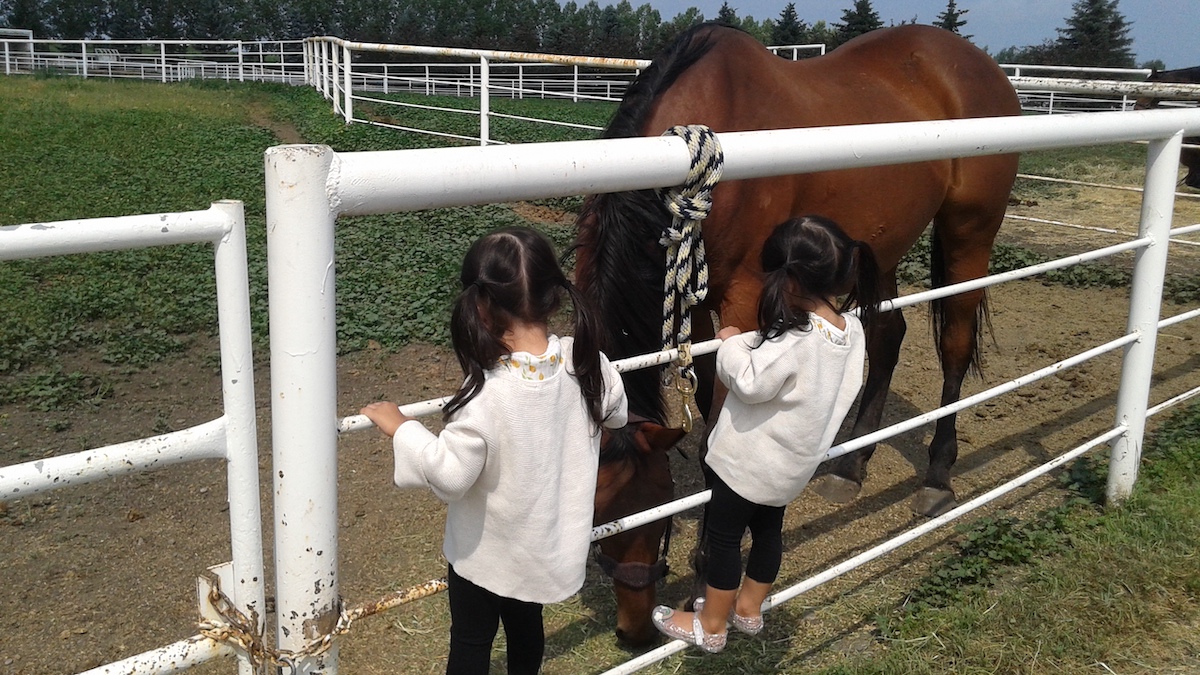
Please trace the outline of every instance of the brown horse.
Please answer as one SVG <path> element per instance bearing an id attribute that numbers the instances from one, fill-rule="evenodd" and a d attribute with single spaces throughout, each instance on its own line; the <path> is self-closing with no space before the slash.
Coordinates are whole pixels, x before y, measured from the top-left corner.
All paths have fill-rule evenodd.
<path id="1" fill-rule="evenodd" d="M 1148 76 L 1147 81 L 1192 84 L 1200 84 L 1200 66 L 1182 69 L 1157 71 Z M 1186 186 L 1200 189 L 1200 148 L 1192 147 L 1185 147 L 1181 150 L 1180 161 L 1188 170 L 1183 181 Z M 1135 109 L 1147 109 L 1157 107 L 1161 99 L 1145 97 L 1138 99 L 1135 103 Z M 1186 145 L 1200 145 L 1200 137 L 1188 137 L 1183 140 Z"/>
<path id="2" fill-rule="evenodd" d="M 731 28 L 706 23 L 682 34 L 631 84 L 604 137 L 657 135 L 679 124 L 703 124 L 718 132 L 1019 115 L 1017 95 L 993 60 L 967 41 L 945 30 L 914 25 L 878 30 L 848 42 L 826 56 L 795 62 L 775 57 L 749 35 Z M 710 271 L 709 292 L 699 317 L 715 310 L 722 324 L 754 329 L 760 281 L 759 251 L 772 226 L 798 214 L 819 213 L 840 223 L 851 236 L 870 243 L 881 266 L 885 293 L 896 294 L 895 266 L 932 221 L 932 278 L 940 286 L 986 275 L 994 237 L 1001 224 L 1017 167 L 1016 155 L 941 160 L 901 165 L 723 182 L 714 189 L 712 211 L 702 227 Z M 655 190 L 589 196 L 577 221 L 576 280 L 596 301 L 606 322 L 608 356 L 618 358 L 660 349 L 665 253 L 657 241 L 671 219 Z M 598 522 L 671 497 L 666 449 L 683 435 L 645 421 L 627 428 L 615 463 L 602 462 L 596 512 Z M 958 400 L 964 375 L 978 363 L 977 334 L 985 309 L 982 290 L 950 297 L 934 305 L 934 327 L 944 374 L 942 404 Z M 899 310 L 883 314 L 868 336 L 869 371 L 854 431 L 855 436 L 877 429 L 906 326 Z M 933 515 L 954 504 L 949 472 L 958 454 L 954 415 L 938 421 L 918 510 Z M 618 581 L 618 636 L 637 645 L 656 639 L 648 617 L 655 598 L 653 583 L 639 590 Z M 602 542 L 602 548 L 611 558 L 643 570 L 655 562 L 664 523 Z M 656 371 L 648 369 L 625 375 L 631 413 L 660 422 L 664 419 Z M 872 446 L 843 457 L 832 467 L 833 497 L 847 502 L 858 493 Z M 698 359 L 700 412 L 711 416 L 725 395 L 713 388 L 713 358 Z M 711 322 L 697 319 L 695 341 L 713 337 Z"/>

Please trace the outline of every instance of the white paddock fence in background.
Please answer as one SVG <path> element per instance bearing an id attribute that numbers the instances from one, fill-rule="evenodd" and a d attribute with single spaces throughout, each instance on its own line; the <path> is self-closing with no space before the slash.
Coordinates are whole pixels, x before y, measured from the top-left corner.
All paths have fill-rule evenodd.
<path id="1" fill-rule="evenodd" d="M 194 243 L 212 243 L 214 251 L 222 388 L 224 413 L 220 418 L 180 431 L 0 468 L 0 499 L 26 498 L 47 491 L 199 460 L 222 459 L 226 461 L 232 561 L 210 568 L 219 580 L 221 589 L 245 616 L 257 616 L 260 630 L 265 616 L 263 555 L 246 244 L 243 207 L 241 201 L 221 201 L 202 211 L 41 223 L 0 227 L 0 260 L 7 260 Z M 98 673 L 159 673 L 174 672 L 235 651 L 231 646 L 199 635 L 92 671 Z M 239 673 L 251 675 L 250 662 L 239 657 Z"/>
<path id="2" fill-rule="evenodd" d="M 170 82 L 198 79 L 216 79 L 228 81 L 251 81 L 299 84 L 306 82 L 301 41 L 179 40 L 77 40 L 21 39 L 0 37 L 0 58 L 4 75 L 51 73 L 88 77 L 151 80 Z"/>
<path id="3" fill-rule="evenodd" d="M 338 612 L 336 451 L 339 430 L 363 427 L 362 418 L 337 419 L 334 229 L 338 217 L 673 186 L 686 180 L 690 156 L 683 141 L 670 136 L 591 141 L 339 154 L 324 146 L 279 146 L 266 151 L 269 304 L 271 345 L 273 448 L 275 487 L 278 645 L 293 653 L 324 637 L 314 626 L 334 626 Z M 832 457 L 911 429 L 1106 353 L 1125 350 L 1113 428 L 1098 437 L 944 515 L 770 597 L 767 609 L 886 553 L 1030 481 L 1098 445 L 1111 441 L 1108 498 L 1115 502 L 1129 495 L 1136 477 L 1147 416 L 1197 394 L 1193 389 L 1149 409 L 1149 388 L 1158 329 L 1200 316 L 1197 309 L 1160 321 L 1161 297 L 1169 237 L 1200 229 L 1199 225 L 1171 230 L 1174 189 L 1182 135 L 1200 132 L 1200 110 L 1151 111 L 887 124 L 721 134 L 727 180 L 971 156 L 1148 140 L 1147 172 L 1138 237 L 1132 241 L 999 276 L 906 297 L 899 304 L 918 302 L 1129 250 L 1136 250 L 1127 332 L 1122 337 L 951 405 L 847 442 L 831 450 Z M 633 516 L 611 527 L 624 529 L 706 501 L 706 492 L 645 515 Z M 629 673 L 686 647 L 674 641 L 608 672 Z M 337 648 L 296 663 L 301 672 L 337 672 Z M 435 401 L 405 408 L 410 414 L 437 409 Z M 637 359 L 637 366 L 670 358 L 669 353 Z M 716 343 L 705 343 L 700 352 L 712 351 Z"/>
<path id="4" fill-rule="evenodd" d="M 315 37 L 303 41 L 308 83 L 324 95 L 347 122 L 367 123 L 408 131 L 480 142 L 484 145 L 499 142 L 490 138 L 489 121 L 496 116 L 595 131 L 602 127 L 535 119 L 498 113 L 489 109 L 491 96 L 514 98 L 552 98 L 618 102 L 637 73 L 651 62 L 647 60 L 573 56 L 520 52 L 352 42 L 334 37 Z M 355 100 L 412 109 L 429 109 L 475 117 L 479 120 L 480 135 L 474 137 L 426 130 L 354 116 Z M 406 103 L 378 96 L 406 92 L 429 95 L 479 97 L 479 109 L 471 110 Z M 441 58 L 440 62 L 414 62 L 412 57 Z"/>

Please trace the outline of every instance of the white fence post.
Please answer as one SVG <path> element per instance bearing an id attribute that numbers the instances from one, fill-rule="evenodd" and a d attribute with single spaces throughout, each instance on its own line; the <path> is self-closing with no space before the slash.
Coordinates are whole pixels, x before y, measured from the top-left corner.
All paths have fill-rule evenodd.
<path id="1" fill-rule="evenodd" d="M 262 632 L 266 612 L 257 437 L 250 307 L 244 212 L 243 202 L 237 201 L 221 201 L 213 204 L 214 209 L 224 212 L 233 224 L 233 230 L 215 244 L 216 283 L 222 383 L 226 437 L 227 484 L 234 586 L 226 591 L 246 617 L 257 615 L 256 631 Z M 243 675 L 252 675 L 253 669 L 245 655 L 239 653 L 239 672 Z"/>
<path id="2" fill-rule="evenodd" d="M 87 80 L 88 74 L 87 49 L 87 45 L 86 41 L 80 41 L 81 53 L 81 66 L 82 70 L 81 73 L 83 78 Z"/>
<path id="3" fill-rule="evenodd" d="M 334 211 L 324 188 L 336 155 L 328 146 L 294 145 L 268 148 L 265 153 L 268 270 L 270 342 L 277 618 L 277 645 L 293 652 L 331 632 L 338 619 L 337 475 L 336 342 L 334 279 Z M 292 673 L 337 673 L 337 643 L 325 655 L 300 659 Z"/>
<path id="4" fill-rule="evenodd" d="M 161 78 L 161 82 L 166 83 L 168 80 L 166 42 L 161 42 L 159 43 Z"/>
<path id="5" fill-rule="evenodd" d="M 243 43 L 239 39 L 236 44 L 238 56 L 238 78 L 239 82 L 245 82 L 244 71 Z"/>
<path id="6" fill-rule="evenodd" d="M 489 60 L 485 57 L 480 57 L 480 125 L 479 129 L 480 137 L 480 144 L 484 146 L 488 145 L 490 130 L 490 67 Z"/>
<path id="7" fill-rule="evenodd" d="M 1137 476 L 1141 455 L 1153 365 L 1173 210 L 1175 186 L 1183 133 L 1178 133 L 1168 139 L 1151 141 L 1148 147 L 1146 180 L 1141 213 L 1139 236 L 1153 238 L 1152 245 L 1136 251 L 1130 301 L 1130 312 L 1126 332 L 1140 334 L 1139 339 L 1126 348 L 1122 364 L 1122 371 L 1117 403 L 1116 422 L 1127 426 L 1127 431 L 1115 439 L 1111 445 L 1109 473 L 1106 494 L 1109 503 L 1119 503 L 1131 494 Z"/>
<path id="8" fill-rule="evenodd" d="M 344 44 L 343 49 L 344 83 L 344 103 L 343 107 L 345 120 L 347 124 L 351 123 L 353 119 L 352 86 L 352 55 L 349 46 Z"/>

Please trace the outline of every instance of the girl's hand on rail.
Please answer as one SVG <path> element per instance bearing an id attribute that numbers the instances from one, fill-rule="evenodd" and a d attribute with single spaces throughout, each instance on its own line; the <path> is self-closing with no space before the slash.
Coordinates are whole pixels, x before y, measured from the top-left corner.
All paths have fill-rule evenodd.
<path id="1" fill-rule="evenodd" d="M 717 333 L 716 336 L 718 339 L 725 340 L 742 333 L 742 329 L 736 326 L 730 326 L 722 327 Z"/>
<path id="2" fill-rule="evenodd" d="M 369 418 L 382 433 L 389 437 L 394 436 L 395 432 L 402 424 L 415 418 L 404 415 L 395 403 L 384 401 L 369 404 L 359 411 Z"/>

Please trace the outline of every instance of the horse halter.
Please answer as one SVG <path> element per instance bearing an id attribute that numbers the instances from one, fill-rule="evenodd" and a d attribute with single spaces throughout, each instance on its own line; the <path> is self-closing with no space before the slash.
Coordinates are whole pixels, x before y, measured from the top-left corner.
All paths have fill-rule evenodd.
<path id="1" fill-rule="evenodd" d="M 641 590 L 654 584 L 658 581 L 666 577 L 669 572 L 669 566 L 667 560 L 671 535 L 673 527 L 673 517 L 668 517 L 666 529 L 663 539 L 661 556 L 655 563 L 651 564 L 636 562 L 620 562 L 602 552 L 599 542 L 593 542 L 592 546 L 595 559 L 603 572 L 615 581 L 636 590 Z"/>

